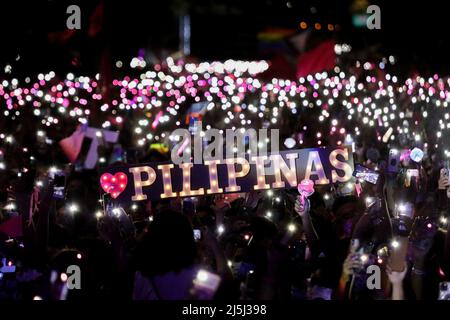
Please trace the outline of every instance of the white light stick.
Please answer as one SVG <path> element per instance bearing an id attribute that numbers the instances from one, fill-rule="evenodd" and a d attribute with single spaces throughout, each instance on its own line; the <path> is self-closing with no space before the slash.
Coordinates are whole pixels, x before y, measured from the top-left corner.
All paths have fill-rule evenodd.
<path id="1" fill-rule="evenodd" d="M 417 148 L 413 148 L 415 149 L 411 150 L 410 156 L 411 160 L 412 160 L 417 163 L 421 162 L 424 156 L 424 152 L 421 149 Z"/>

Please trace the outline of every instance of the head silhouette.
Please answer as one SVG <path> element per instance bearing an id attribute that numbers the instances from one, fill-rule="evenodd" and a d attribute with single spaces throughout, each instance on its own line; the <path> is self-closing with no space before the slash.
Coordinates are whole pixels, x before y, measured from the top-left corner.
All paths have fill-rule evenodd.
<path id="1" fill-rule="evenodd" d="M 193 236 L 193 230 L 189 221 L 185 216 L 180 213 L 169 210 L 160 212 L 156 215 L 147 232 L 138 246 L 136 254 L 137 269 L 147 276 L 151 277 L 173 271 L 178 272 L 182 269 L 193 265 L 196 258 L 196 247 Z"/>

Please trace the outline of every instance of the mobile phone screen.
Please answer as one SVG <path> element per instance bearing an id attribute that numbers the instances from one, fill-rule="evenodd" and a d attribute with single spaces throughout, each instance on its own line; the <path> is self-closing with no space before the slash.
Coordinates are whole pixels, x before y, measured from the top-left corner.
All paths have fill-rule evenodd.
<path id="1" fill-rule="evenodd" d="M 378 180 L 379 176 L 379 173 L 375 171 L 361 165 L 357 164 L 354 171 L 353 175 L 357 178 L 372 184 L 376 184 Z"/>
<path id="2" fill-rule="evenodd" d="M 413 205 L 410 203 L 403 203 L 405 204 L 401 204 L 397 207 L 398 215 L 400 216 L 404 216 L 410 218 L 414 217 L 413 216 Z"/>
<path id="3" fill-rule="evenodd" d="M 399 169 L 400 161 L 400 154 L 399 150 L 393 149 L 392 148 L 389 152 L 388 167 L 388 172 L 393 173 L 398 173 Z"/>
<path id="4" fill-rule="evenodd" d="M 196 242 L 200 241 L 202 237 L 201 236 L 201 230 L 199 229 L 194 229 L 193 231 L 194 239 Z"/>
<path id="5" fill-rule="evenodd" d="M 449 176 L 449 169 L 447 168 L 442 168 L 440 172 L 441 178 L 447 178 L 448 180 Z"/>
<path id="6" fill-rule="evenodd" d="M 64 175 L 60 174 L 55 174 L 54 181 L 53 197 L 59 199 L 64 199 L 65 195 L 65 188 L 66 178 Z"/>
<path id="7" fill-rule="evenodd" d="M 407 175 L 409 175 L 411 177 L 419 177 L 419 170 L 417 169 L 407 169 Z"/>
<path id="8" fill-rule="evenodd" d="M 439 285 L 439 296 L 438 300 L 450 300 L 450 282 L 441 282 Z"/>

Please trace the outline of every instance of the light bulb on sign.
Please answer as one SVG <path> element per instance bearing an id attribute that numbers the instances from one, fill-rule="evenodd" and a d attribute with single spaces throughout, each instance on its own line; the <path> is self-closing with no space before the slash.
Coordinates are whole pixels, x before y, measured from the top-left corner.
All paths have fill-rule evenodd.
<path id="1" fill-rule="evenodd" d="M 285 146 L 289 149 L 293 148 L 294 147 L 296 143 L 294 139 L 292 138 L 287 138 L 284 143 Z"/>

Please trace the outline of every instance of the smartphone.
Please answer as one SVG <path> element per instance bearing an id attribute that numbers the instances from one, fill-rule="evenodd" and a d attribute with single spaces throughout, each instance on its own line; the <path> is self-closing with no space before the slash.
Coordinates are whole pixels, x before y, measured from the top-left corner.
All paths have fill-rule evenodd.
<path id="1" fill-rule="evenodd" d="M 418 179 L 419 175 L 419 170 L 417 169 L 407 169 L 406 174 L 408 175 L 406 176 L 413 177 L 417 177 Z"/>
<path id="2" fill-rule="evenodd" d="M 449 177 L 449 170 L 450 172 L 449 168 L 441 168 L 440 173 L 440 178 L 442 179 L 446 179 L 444 178 L 448 179 Z"/>
<path id="3" fill-rule="evenodd" d="M 378 180 L 379 176 L 379 173 L 373 170 L 363 166 L 359 164 L 356 164 L 355 169 L 353 173 L 353 175 L 357 178 L 372 184 L 376 184 Z"/>
<path id="4" fill-rule="evenodd" d="M 439 285 L 439 295 L 438 300 L 450 300 L 450 282 L 441 282 Z"/>
<path id="5" fill-rule="evenodd" d="M 358 273 L 363 269 L 366 262 L 368 258 L 367 254 L 364 254 L 364 248 L 360 248 L 352 257 L 351 259 L 353 262 L 360 261 L 361 261 L 361 265 L 358 267 L 352 267 L 353 271 L 356 273 Z"/>
<path id="6" fill-rule="evenodd" d="M 353 238 L 351 239 L 350 248 L 350 252 L 355 252 L 359 249 L 360 243 L 359 239 L 355 238 Z"/>
<path id="7" fill-rule="evenodd" d="M 397 216 L 402 217 L 402 216 L 404 217 L 413 218 L 413 207 L 412 203 L 408 202 L 400 204 L 397 207 Z"/>
<path id="8" fill-rule="evenodd" d="M 200 269 L 197 274 L 193 281 L 193 285 L 191 293 L 196 299 L 201 300 L 209 300 L 213 299 L 214 295 L 216 292 L 221 282 L 221 277 L 216 274 L 203 269 Z"/>
<path id="9" fill-rule="evenodd" d="M 202 238 L 202 234 L 200 229 L 194 229 L 193 232 L 194 240 L 197 242 L 201 240 Z"/>
<path id="10" fill-rule="evenodd" d="M 398 173 L 399 169 L 400 161 L 400 154 L 399 150 L 395 149 L 391 149 L 389 152 L 388 167 L 388 172 L 391 173 Z"/>
<path id="11" fill-rule="evenodd" d="M 54 176 L 54 182 L 53 193 L 53 197 L 57 199 L 63 199 L 66 197 L 65 196 L 66 176 L 64 174 L 60 173 L 56 173 Z"/>

